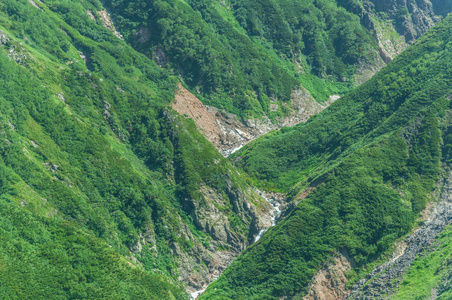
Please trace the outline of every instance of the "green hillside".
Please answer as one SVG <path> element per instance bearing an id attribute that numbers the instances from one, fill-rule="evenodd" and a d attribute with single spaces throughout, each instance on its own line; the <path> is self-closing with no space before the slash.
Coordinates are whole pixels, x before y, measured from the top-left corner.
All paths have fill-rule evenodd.
<path id="1" fill-rule="evenodd" d="M 267 115 L 272 119 L 290 113 L 291 93 L 303 86 L 319 102 L 324 102 L 333 94 L 343 94 L 369 78 L 389 60 L 422 34 L 439 19 L 450 11 L 447 4 L 436 2 L 432 5 L 423 0 L 413 3 L 391 0 L 378 1 L 348 0 L 223 0 L 154 0 L 150 1 L 108 0 L 104 2 L 111 11 L 117 26 L 126 39 L 134 48 L 152 58 L 173 74 L 180 75 L 188 86 L 204 103 L 225 109 L 242 117 Z M 270 103 L 279 105 L 278 111 L 271 111 Z"/>
<path id="2" fill-rule="evenodd" d="M 178 80 L 143 55 L 138 53 L 108 30 L 93 21 L 87 11 L 99 11 L 103 9 L 99 1 L 49 1 L 7 0 L 0 3 L 0 237 L 1 298 L 10 299 L 138 299 L 185 299 L 183 288 L 190 284 L 189 278 L 203 278 L 210 270 L 214 253 L 239 251 L 248 244 L 257 228 L 263 200 L 256 195 L 227 161 L 200 134 L 192 121 L 181 117 L 167 107 L 173 98 Z M 209 198 L 209 192 L 218 196 Z"/>
<path id="3" fill-rule="evenodd" d="M 288 104 L 293 90 L 302 85 L 320 102 L 327 100 L 331 94 L 345 92 L 354 86 L 353 74 L 362 65 L 372 65 L 379 59 L 377 43 L 372 37 L 372 32 L 361 26 L 359 17 L 343 8 L 335 1 L 314 1 L 310 0 L 284 1 L 267 0 L 257 1 L 216 1 L 212 0 L 192 1 L 171 0 L 165 1 L 148 1 L 110 0 L 105 3 L 111 9 L 118 27 L 128 41 L 137 49 L 166 67 L 169 71 L 180 75 L 193 91 L 197 91 L 205 103 L 219 107 L 242 116 L 267 114 L 271 117 L 287 113 L 283 104 L 279 112 L 270 112 L 270 103 Z"/>
<path id="4" fill-rule="evenodd" d="M 452 232 L 449 226 L 435 241 L 432 245 L 430 251 L 423 257 L 419 257 L 414 262 L 403 279 L 399 289 L 391 298 L 403 300 L 408 299 L 430 299 L 432 296 L 432 292 L 436 294 L 437 299 L 445 300 L 446 299 L 451 299 L 452 295 L 451 284 L 451 276 L 452 272 L 450 264 L 451 262 Z"/>
<path id="5" fill-rule="evenodd" d="M 278 118 L 292 113 L 304 114 L 290 103 L 294 90 L 323 103 L 333 94 L 344 95 L 379 70 L 389 58 L 383 52 L 395 45 L 402 45 L 389 54 L 395 55 L 450 10 L 449 5 L 433 0 L 433 6 L 411 5 L 385 0 L 388 9 L 360 0 L 184 0 L 1 0 L 0 11 L 0 299 L 190 299 L 188 294 L 203 289 L 245 249 L 252 245 L 202 296 L 208 299 L 279 299 L 284 296 L 302 297 L 311 278 L 325 260 L 346 249 L 357 265 L 348 275 L 351 284 L 361 278 L 384 252 L 413 228 L 451 154 L 451 17 L 444 21 L 378 75 L 305 124 L 277 131 L 258 139 L 232 158 L 235 166 L 210 144 L 191 120 L 170 109 L 180 82 L 204 103 L 222 109 L 216 113 L 228 123 L 231 111 L 244 123 L 248 117 L 268 117 L 277 125 Z M 251 245 L 259 232 L 272 224 L 271 206 L 253 187 L 287 193 L 295 209 L 256 244 Z"/>
<path id="6" fill-rule="evenodd" d="M 410 232 L 428 201 L 443 168 L 450 160 L 452 73 L 452 17 L 448 17 L 369 81 L 335 103 L 305 124 L 281 130 L 252 142 L 232 159 L 261 185 L 290 193 L 290 201 L 301 201 L 290 214 L 241 255 L 203 295 L 200 299 L 279 299 L 284 296 L 302 298 L 312 277 L 324 262 L 340 251 L 346 250 L 356 266 L 347 276 L 352 284 L 360 279 L 397 239 Z M 309 187 L 316 188 L 303 201 L 300 195 Z"/>

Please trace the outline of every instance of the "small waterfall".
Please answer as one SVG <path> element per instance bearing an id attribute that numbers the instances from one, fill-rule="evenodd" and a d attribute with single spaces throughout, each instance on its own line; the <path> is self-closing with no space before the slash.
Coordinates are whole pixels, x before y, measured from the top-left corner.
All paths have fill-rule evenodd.
<path id="1" fill-rule="evenodd" d="M 271 217 L 272 224 L 271 226 L 267 228 L 261 229 L 257 235 L 254 239 L 253 243 L 257 242 L 264 234 L 268 229 L 276 225 L 276 220 L 280 214 L 281 212 L 280 207 L 281 203 L 280 203 L 273 197 L 269 198 L 266 193 L 259 190 L 255 189 L 256 192 L 268 202 L 272 206 Z M 208 285 L 202 289 L 194 292 L 189 295 L 191 295 L 192 299 L 196 299 L 207 289 Z M 215 278 L 210 284 L 217 279 Z"/>
<path id="2" fill-rule="evenodd" d="M 280 214 L 281 212 L 280 207 L 281 203 L 277 202 L 275 198 L 276 197 L 271 197 L 270 199 L 266 193 L 259 190 L 255 189 L 256 192 L 262 197 L 271 205 L 273 210 L 271 214 L 271 218 L 272 224 L 270 227 L 260 230 L 258 234 L 254 239 L 254 243 L 258 241 L 268 229 L 276 225 L 276 220 Z"/>
<path id="3" fill-rule="evenodd" d="M 266 231 L 266 229 L 262 229 L 255 238 L 253 243 L 257 242 L 263 235 Z"/>

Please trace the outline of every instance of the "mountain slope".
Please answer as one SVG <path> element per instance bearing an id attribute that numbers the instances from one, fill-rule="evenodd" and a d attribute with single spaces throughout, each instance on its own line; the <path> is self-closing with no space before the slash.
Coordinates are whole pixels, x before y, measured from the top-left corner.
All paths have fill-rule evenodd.
<path id="1" fill-rule="evenodd" d="M 301 84 L 319 101 L 325 101 L 333 93 L 343 92 L 354 85 L 352 77 L 368 68 L 377 70 L 383 57 L 379 54 L 387 45 L 399 40 L 402 48 L 391 54 L 396 55 L 409 43 L 422 34 L 450 10 L 448 6 L 435 2 L 433 6 L 429 1 L 399 1 L 395 0 L 375 1 L 348 0 L 334 1 L 279 1 L 269 0 L 255 1 L 239 0 L 218 2 L 209 0 L 197 1 L 146 1 L 110 0 L 106 2 L 126 39 L 137 49 L 180 74 L 191 88 L 204 96 L 207 103 L 244 116 L 265 113 L 271 116 L 270 103 L 281 104 L 289 100 L 292 90 Z M 387 24 L 387 28 L 376 28 L 382 22 Z"/>
<path id="2" fill-rule="evenodd" d="M 262 227 L 271 222 L 267 214 L 270 205 L 255 193 L 240 174 L 198 132 L 192 120 L 187 120 L 169 108 L 177 88 L 177 79 L 122 41 L 120 35 L 105 28 L 100 20 L 108 15 L 99 1 L 47 1 L 7 0 L 0 4 L 0 145 L 1 237 L 3 241 L 0 260 L 0 268 L 8 274 L 8 283 L 1 286 L 4 298 L 50 298 L 55 291 L 55 297 L 185 299 L 184 289 L 191 292 L 200 288 L 219 272 L 250 243 Z M 45 279 L 47 288 L 38 289 Z"/>
<path id="3" fill-rule="evenodd" d="M 304 121 L 356 86 L 365 82 L 450 11 L 450 7 L 439 2 L 431 4 L 429 0 L 415 1 L 386 0 L 382 1 L 356 0 L 317 1 L 309 0 L 288 1 L 284 0 L 265 0 L 255 1 L 243 0 L 221 1 L 212 0 L 192 1 L 169 0 L 149 1 L 110 0 L 104 2 L 111 11 L 115 24 L 130 44 L 173 74 L 180 75 L 186 87 L 208 107 L 217 123 L 223 123 L 221 133 L 213 136 L 205 135 L 225 155 L 258 136 L 283 126 L 292 126 Z M 215 113 L 232 114 L 233 131 L 228 130 L 229 124 Z"/>
<path id="4" fill-rule="evenodd" d="M 187 299 L 187 293 L 202 289 L 222 272 L 240 252 L 250 245 L 261 230 L 272 225 L 271 207 L 249 184 L 249 176 L 239 172 L 198 131 L 194 120 L 187 119 L 172 110 L 181 94 L 187 95 L 203 109 L 212 111 L 240 135 L 233 122 L 256 129 L 256 136 L 282 124 L 292 125 L 321 110 L 333 101 L 323 103 L 334 93 L 342 94 L 365 80 L 385 64 L 373 28 L 365 25 L 364 15 L 372 13 L 359 1 L 354 1 L 365 13 L 348 8 L 345 1 L 162 1 L 105 1 L 114 18 L 99 0 L 5 0 L 0 3 L 0 213 L 0 268 L 5 276 L 1 278 L 0 292 L 1 298 L 114 298 Z M 435 101 L 435 108 L 425 112 L 420 121 L 406 117 L 414 129 L 403 133 L 407 140 L 422 139 L 423 146 L 409 148 L 397 137 L 388 138 L 376 155 L 396 173 L 400 164 L 408 179 L 400 183 L 404 201 L 376 230 L 372 221 L 359 229 L 361 235 L 354 236 L 353 226 L 345 227 L 350 254 L 362 264 L 385 249 L 394 239 L 408 231 L 438 175 L 439 164 L 438 139 L 446 121 L 438 121 L 435 116 L 443 111 L 441 101 Z M 336 147 L 334 135 L 331 145 L 317 145 L 324 156 L 313 160 L 311 153 L 304 154 L 310 159 L 302 169 L 287 170 L 290 157 L 277 162 L 277 167 L 265 173 L 268 185 L 286 191 L 292 187 L 291 183 L 274 181 L 272 172 L 297 174 L 292 183 L 301 182 L 293 191 L 293 202 L 304 187 L 315 188 L 332 172 L 334 164 L 346 162 L 361 170 L 354 162 L 369 163 L 365 152 L 355 152 L 357 148 L 375 144 L 382 134 L 377 132 L 367 140 L 359 140 L 366 132 L 339 143 L 348 153 Z M 349 205 L 359 207 L 363 188 L 375 190 L 378 212 L 382 215 L 400 198 L 385 186 L 396 175 L 374 167 L 372 176 L 382 177 L 385 184 L 365 181 L 355 185 Z M 298 293 L 303 282 L 319 265 L 312 264 L 307 267 L 291 266 L 286 270 L 302 276 L 292 287 L 273 285 L 262 290 L 258 297 L 277 287 L 277 293 Z M 437 56 L 425 56 L 425 66 L 408 74 L 444 79 L 435 74 Z M 332 241 L 313 255 L 318 263 L 339 243 L 334 229 L 323 237 Z M 443 89 L 426 89 L 426 99 L 409 99 L 419 109 L 427 107 Z M 356 115 L 347 106 L 343 123 L 336 123 L 342 131 Z M 361 119 L 362 125 L 387 130 L 370 117 L 370 113 Z M 375 250 L 374 239 L 367 234 L 380 229 L 382 242 Z M 391 75 L 381 84 L 392 83 L 399 77 L 407 79 L 406 74 Z M 203 106 L 186 88 L 217 109 Z M 341 178 L 330 184 L 347 192 Z M 393 86 L 385 97 L 390 98 L 397 94 L 398 86 Z M 247 283 L 261 281 L 268 275 L 263 272 Z M 258 183 L 252 168 L 260 168 L 259 163 L 246 168 Z M 444 48 L 444 44 L 434 42 L 431 52 Z M 300 138 L 284 129 L 290 139 L 297 143 Z M 400 107 L 398 101 L 388 104 L 387 110 Z M 336 168 L 342 179 L 349 171 Z M 370 213 L 356 212 L 359 221 Z M 329 133 L 320 125 L 319 137 Z M 296 116 L 285 123 L 280 120 L 289 115 Z M 295 245 L 294 251 L 303 250 L 306 245 Z M 282 262 L 277 259 L 273 269 L 277 271 Z M 279 252 L 282 248 L 272 246 L 268 250 Z M 417 168 L 426 174 L 418 179 Z M 292 213 L 301 218 L 301 209 Z M 426 9 L 427 16 L 437 13 Z M 271 152 L 268 167 L 273 165 Z M 332 222 L 340 223 L 341 215 Z"/>
<path id="5" fill-rule="evenodd" d="M 326 110 L 311 119 L 305 124 L 279 131 L 254 141 L 233 158 L 244 170 L 263 185 L 290 192 L 290 200 L 299 204 L 290 214 L 261 238 L 259 242 L 247 249 L 203 295 L 202 299 L 248 298 L 253 299 L 277 299 L 287 296 L 301 299 L 307 292 L 311 279 L 326 261 L 343 256 L 348 262 L 350 271 L 344 273 L 350 285 L 369 272 L 373 265 L 380 263 L 395 241 L 410 232 L 420 214 L 431 199 L 436 184 L 450 159 L 450 108 L 452 71 L 451 50 L 452 17 L 448 17 L 397 58 L 372 79 L 333 104 Z"/>
<path id="6" fill-rule="evenodd" d="M 373 59 L 372 51 L 376 52 L 376 46 L 368 32 L 360 26 L 358 18 L 342 9 L 333 2 L 329 4 L 323 3 L 315 4 L 311 1 L 239 1 L 235 2 L 203 1 L 119 1 L 115 0 L 106 2 L 111 9 L 119 28 L 129 42 L 142 52 L 179 73 L 194 91 L 199 90 L 207 104 L 226 109 L 230 112 L 243 116 L 268 114 L 272 118 L 284 112 L 284 107 L 272 112 L 270 110 L 270 102 L 281 105 L 289 101 L 293 90 L 303 81 L 310 85 L 305 87 L 320 101 L 325 101 L 331 93 L 341 90 L 351 83 L 345 83 L 335 87 L 332 81 L 323 82 L 318 78 L 310 74 L 313 67 L 313 74 L 326 77 L 333 74 L 338 77 L 348 76 L 347 70 L 358 58 L 368 56 Z M 334 48 L 334 43 L 349 43 L 356 48 L 362 47 L 363 54 Z M 329 11 L 332 17 L 326 19 L 321 9 Z M 351 35 L 357 33 L 362 41 L 354 41 Z M 138 9 L 142 12 L 138 17 L 135 13 Z M 338 33 L 347 30 L 348 35 Z M 344 39 L 334 42 L 335 37 Z M 304 11 L 296 16 L 295 11 Z M 340 53 L 337 57 L 335 50 Z"/>

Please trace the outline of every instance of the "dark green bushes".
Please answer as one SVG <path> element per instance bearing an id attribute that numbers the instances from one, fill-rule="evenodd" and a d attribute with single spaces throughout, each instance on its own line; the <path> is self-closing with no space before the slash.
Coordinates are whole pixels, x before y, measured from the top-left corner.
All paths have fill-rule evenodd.
<path id="1" fill-rule="evenodd" d="M 182 76 L 189 87 L 200 92 L 199 96 L 208 104 L 224 108 L 241 116 L 266 114 L 272 117 L 269 107 L 270 101 L 286 102 L 290 99 L 292 90 L 302 83 L 318 101 L 326 101 L 331 93 L 342 93 L 353 85 L 352 78 L 356 64 L 363 62 L 373 63 L 376 58 L 376 45 L 371 35 L 360 23 L 359 17 L 330 1 L 276 1 L 272 0 L 252 1 L 235 0 L 223 4 L 210 0 L 181 2 L 173 0 L 165 1 L 143 1 L 111 0 L 106 3 L 113 11 L 118 27 L 135 48 L 158 61 L 172 71 Z"/>
<path id="2" fill-rule="evenodd" d="M 184 299 L 185 295 L 177 282 L 179 265 L 173 251 L 175 243 L 186 253 L 195 246 L 208 245 L 213 238 L 195 226 L 190 208 L 183 205 L 186 200 L 201 201 L 203 197 L 199 190 L 201 186 L 208 186 L 223 194 L 226 208 L 224 213 L 231 221 L 235 235 L 243 241 L 248 240 L 249 222 L 234 213 L 222 176 L 232 173 L 232 166 L 201 136 L 192 122 L 177 115 L 167 107 L 173 98 L 177 80 L 142 54 L 138 53 L 88 16 L 87 9 L 95 13 L 103 7 L 96 1 L 37 1 L 38 9 L 26 1 L 7 1 L 0 3 L 1 32 L 8 36 L 8 41 L 0 45 L 0 211 L 0 238 L 3 242 L 0 251 L 0 266 L 7 281 L 1 283 L 0 298 L 33 298 Z M 231 176 L 228 184 L 237 188 L 247 185 L 237 176 Z M 17 52 L 26 56 L 21 62 L 7 56 Z M 187 240 L 186 227 L 190 230 L 194 240 Z M 133 264 L 126 257 L 137 257 L 137 264 Z"/>
<path id="3" fill-rule="evenodd" d="M 356 265 L 354 280 L 366 272 L 366 267 L 380 257 L 397 239 L 410 232 L 417 218 L 429 200 L 441 173 L 442 158 L 449 156 L 450 99 L 452 74 L 451 47 L 452 18 L 449 17 L 368 82 L 335 103 L 305 124 L 256 140 L 232 158 L 262 185 L 289 192 L 292 200 L 298 200 L 299 193 L 310 186 L 316 188 L 306 199 L 302 200 L 290 215 L 273 228 L 257 243 L 244 252 L 204 294 L 203 299 L 243 298 L 258 299 L 278 299 L 284 296 L 303 296 L 313 275 L 332 254 L 346 250 Z"/>

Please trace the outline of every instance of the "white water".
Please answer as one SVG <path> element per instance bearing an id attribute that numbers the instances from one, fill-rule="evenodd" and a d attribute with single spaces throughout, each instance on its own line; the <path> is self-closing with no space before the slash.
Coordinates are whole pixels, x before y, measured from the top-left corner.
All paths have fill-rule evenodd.
<path id="1" fill-rule="evenodd" d="M 209 285 L 215 281 L 218 277 L 214 277 L 212 281 L 207 285 L 204 286 L 203 289 L 196 291 L 190 294 L 192 298 L 192 299 L 196 299 L 206 290 Z"/>
<path id="2" fill-rule="evenodd" d="M 280 203 L 277 202 L 273 200 L 269 200 L 264 193 L 258 190 L 256 190 L 260 196 L 264 198 L 271 205 L 273 209 L 273 211 L 271 214 L 271 218 L 272 224 L 270 227 L 262 229 L 257 235 L 255 238 L 253 243 L 257 242 L 264 234 L 268 229 L 276 225 L 276 219 L 279 215 L 281 212 L 280 207 Z M 192 298 L 192 299 L 196 299 L 207 289 L 208 285 L 203 287 L 203 289 L 194 292 L 190 294 Z M 216 278 L 209 284 L 209 285 L 216 280 Z"/>
<path id="3" fill-rule="evenodd" d="M 279 208 L 280 207 L 280 203 L 274 203 L 276 204 L 270 203 L 273 207 L 275 210 L 275 212 L 273 214 L 271 220 L 272 218 L 272 226 L 275 226 L 276 224 L 276 218 L 280 215 L 281 211 Z"/>
<path id="4" fill-rule="evenodd" d="M 196 299 L 205 291 L 207 287 L 203 289 L 192 293 L 190 294 L 192 298 L 192 299 Z"/>
<path id="5" fill-rule="evenodd" d="M 262 229 L 255 238 L 254 241 L 254 243 L 258 241 L 263 235 L 266 231 L 266 229 Z"/>
<path id="6" fill-rule="evenodd" d="M 269 200 L 265 195 L 265 193 L 260 192 L 262 191 L 257 190 L 258 193 L 272 206 L 273 210 L 271 217 L 272 224 L 270 227 L 262 229 L 255 238 L 254 243 L 258 241 L 269 228 L 275 226 L 276 224 L 276 219 L 279 215 L 281 212 L 280 208 L 280 203 L 278 203 L 273 200 Z"/>
<path id="7" fill-rule="evenodd" d="M 224 157 L 228 157 L 242 148 L 243 148 L 244 144 L 242 144 L 235 148 L 227 150 L 224 151 L 223 155 Z"/>

